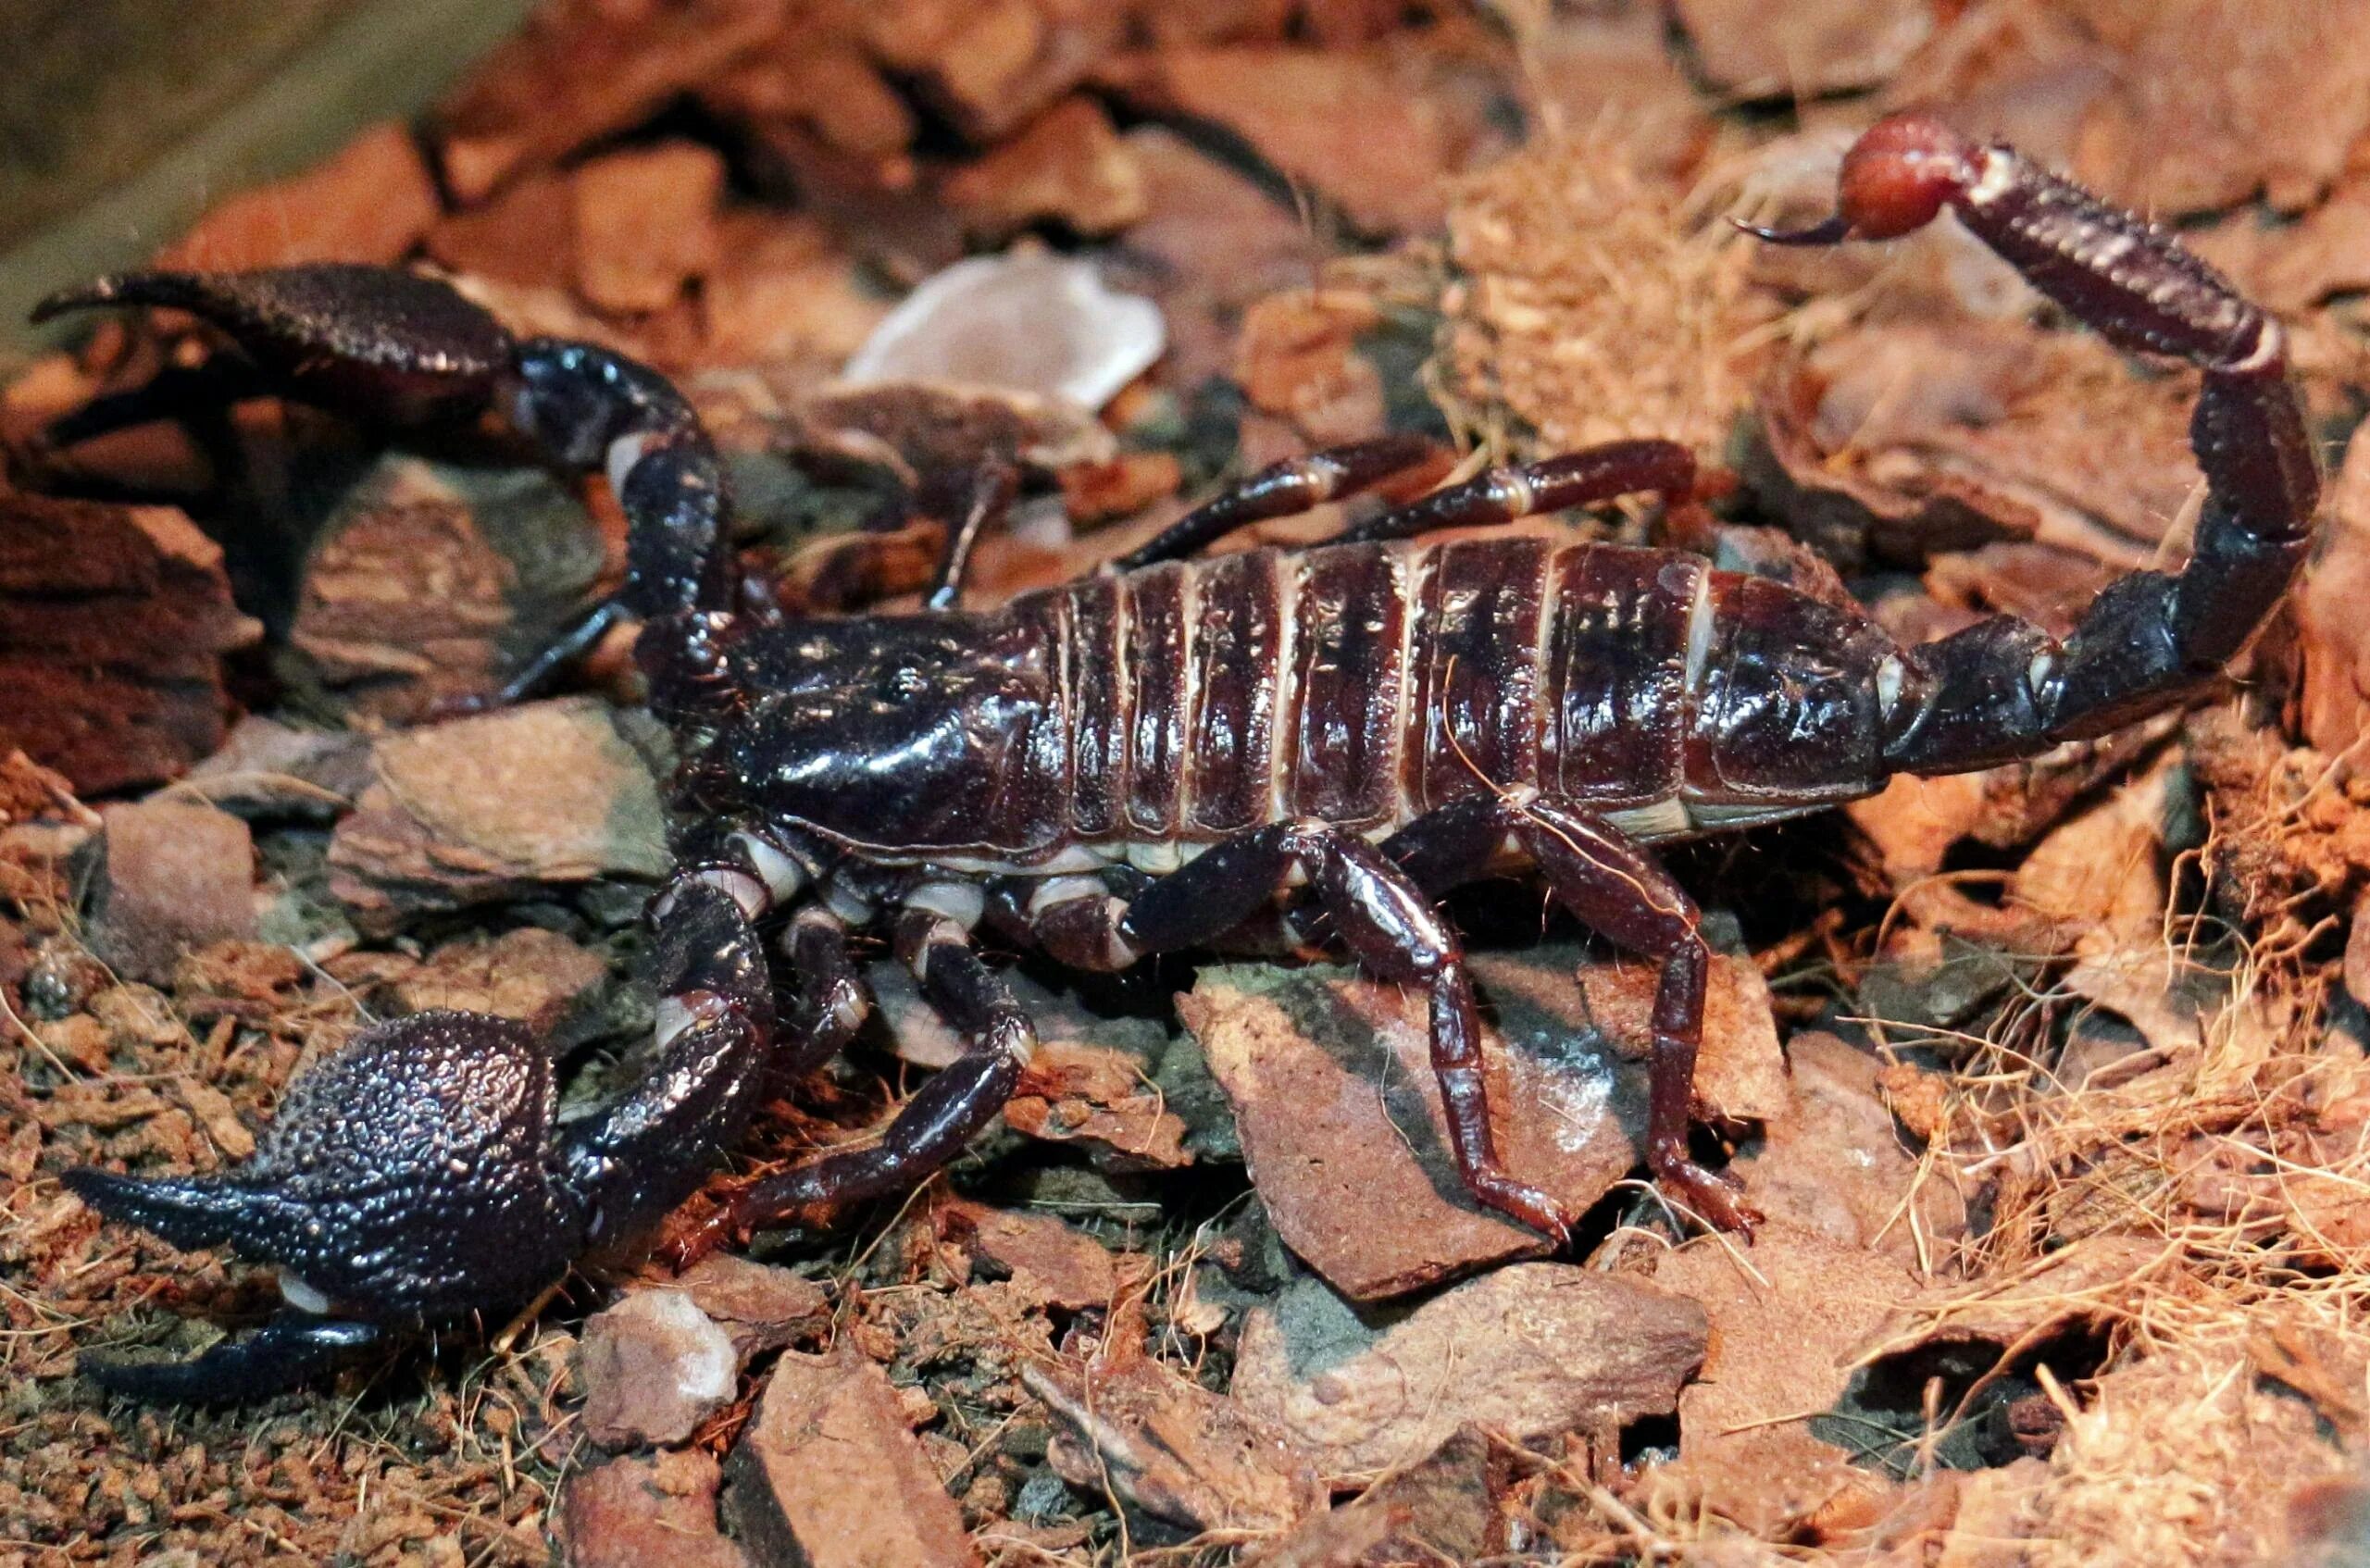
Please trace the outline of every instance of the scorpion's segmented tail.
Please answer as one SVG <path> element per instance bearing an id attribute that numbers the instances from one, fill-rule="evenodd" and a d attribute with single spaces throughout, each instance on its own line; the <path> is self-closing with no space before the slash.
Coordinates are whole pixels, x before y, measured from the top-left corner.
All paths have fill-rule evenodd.
<path id="1" fill-rule="evenodd" d="M 2168 704 L 2221 670 L 2277 602 L 2308 550 L 2320 476 L 2287 368 L 2284 329 L 2173 238 L 2000 145 L 1977 146 L 1922 115 L 1880 121 L 1845 156 L 1836 217 L 1801 231 L 1750 230 L 1773 243 L 1812 244 L 1905 235 L 1948 209 L 2041 292 L 2123 350 L 2183 357 L 2204 372 L 2191 439 L 2209 488 L 2189 565 L 2178 575 L 2136 572 L 2108 586 L 2064 642 L 2015 617 L 1996 616 L 1904 653 L 1885 676 L 1886 762 L 1892 770 L 1940 774 L 2030 755 L 2057 741 L 2099 734 Z"/>

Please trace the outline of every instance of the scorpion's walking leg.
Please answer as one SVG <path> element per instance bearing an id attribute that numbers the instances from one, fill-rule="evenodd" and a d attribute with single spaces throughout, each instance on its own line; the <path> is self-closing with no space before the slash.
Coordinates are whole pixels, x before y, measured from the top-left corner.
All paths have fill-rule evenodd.
<path id="1" fill-rule="evenodd" d="M 957 609 L 978 539 L 986 532 L 1002 526 L 1011 508 L 1017 491 L 1019 474 L 1011 463 L 991 456 L 970 475 L 958 516 L 950 522 L 946 542 L 924 606 L 934 611 Z"/>
<path id="2" fill-rule="evenodd" d="M 1462 483 L 1441 489 L 1346 529 L 1328 543 L 1364 543 L 1408 539 L 1443 529 L 1495 524 L 1642 492 L 1659 494 L 1673 507 L 1693 499 L 1697 467 L 1691 454 L 1680 444 L 1659 439 L 1613 442 L 1517 467 L 1489 469 Z"/>
<path id="3" fill-rule="evenodd" d="M 1579 921 L 1618 947 L 1660 965 L 1652 1021 L 1646 1159 L 1654 1176 L 1706 1222 L 1721 1229 L 1748 1230 L 1756 1216 L 1738 1203 L 1734 1179 L 1697 1164 L 1690 1155 L 1695 1066 L 1700 1049 L 1710 952 L 1701 936 L 1698 907 L 1647 849 L 1598 819 L 1580 803 L 1508 794 L 1475 796 L 1441 808 L 1409 825 L 1380 847 L 1430 897 L 1487 875 L 1511 840 L 1535 864 L 1556 899 Z"/>
<path id="4" fill-rule="evenodd" d="M 1307 877 L 1335 928 L 1366 970 L 1385 980 L 1428 989 L 1432 1053 L 1459 1173 L 1478 1200 L 1563 1241 L 1572 1220 L 1549 1194 L 1515 1180 L 1498 1157 L 1488 1114 L 1478 1022 L 1460 943 L 1451 927 L 1404 872 L 1363 840 L 1322 821 L 1309 820 L 1260 828 L 1218 844 L 1127 902 L 1091 889 L 1046 903 L 1035 916 L 1041 941 L 1056 958 L 1083 967 L 1119 968 L 1148 953 L 1193 946 L 1237 928 L 1272 902 L 1296 867 Z"/>
<path id="5" fill-rule="evenodd" d="M 1889 767 L 1902 772 L 1941 773 L 1983 767 L 2114 728 L 2169 703 L 2218 672 L 2279 599 L 2308 548 L 2320 477 L 2287 369 L 2284 330 L 2171 238 L 2000 146 L 1975 146 L 1930 119 L 1911 116 L 1880 122 L 1845 157 L 1837 218 L 1799 233 L 1754 231 L 1779 243 L 1812 243 L 1905 234 L 1948 209 L 2043 292 L 2122 349 L 2183 357 L 2204 371 L 2190 437 L 2209 488 L 2188 565 L 2177 576 L 2135 572 L 2102 590 L 2064 642 L 2014 617 L 1995 616 L 1933 642 L 1904 650 L 1879 678 Z"/>
<path id="6" fill-rule="evenodd" d="M 776 1080 L 787 1082 L 813 1071 L 851 1042 L 872 1007 L 871 997 L 848 953 L 848 930 L 840 916 L 818 903 L 799 908 L 778 943 L 796 977 L 796 993 L 790 1010 L 783 1019 L 770 1070 Z"/>
<path id="7" fill-rule="evenodd" d="M 1106 571 L 1123 572 L 1192 554 L 1229 533 L 1254 523 L 1300 514 L 1328 501 L 1344 499 L 1426 461 L 1437 449 L 1424 437 L 1402 434 L 1329 448 L 1263 468 L 1180 518 L 1147 543 L 1106 564 Z"/>
<path id="8" fill-rule="evenodd" d="M 967 1040 L 966 1054 L 928 1079 L 904 1103 L 877 1145 L 827 1155 L 749 1187 L 677 1251 L 684 1260 L 705 1252 L 730 1232 L 765 1227 L 814 1205 L 859 1200 L 909 1190 L 960 1154 L 1010 1099 L 1036 1047 L 1035 1027 L 1003 979 L 979 957 L 966 924 L 935 908 L 916 903 L 900 915 L 894 935 L 898 957 L 913 973 L 927 1002 Z"/>

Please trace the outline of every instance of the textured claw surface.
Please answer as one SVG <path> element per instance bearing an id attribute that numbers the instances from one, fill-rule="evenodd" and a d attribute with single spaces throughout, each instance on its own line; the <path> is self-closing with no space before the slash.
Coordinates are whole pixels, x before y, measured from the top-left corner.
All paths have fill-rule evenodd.
<path id="1" fill-rule="evenodd" d="M 84 1357 L 77 1369 L 107 1391 L 151 1402 L 214 1403 L 253 1400 L 304 1384 L 367 1351 L 384 1338 L 384 1331 L 373 1324 L 319 1317 L 297 1312 L 283 1312 L 256 1333 L 220 1343 L 194 1358 L 180 1361 L 126 1361 Z"/>
<path id="2" fill-rule="evenodd" d="M 107 276 L 50 295 L 33 309 L 36 323 L 72 310 L 104 306 L 155 305 L 189 311 L 229 332 L 261 366 L 287 379 L 293 389 L 331 389 L 341 404 L 395 405 L 376 411 L 400 413 L 404 404 L 480 404 L 494 378 L 508 367 L 514 344 L 495 318 L 439 280 L 392 268 L 339 263 L 232 272 L 135 272 Z"/>
<path id="3" fill-rule="evenodd" d="M 454 1013 L 422 1013 L 364 1031 L 297 1081 L 250 1163 L 221 1178 L 158 1182 L 83 1170 L 68 1177 L 78 1193 L 106 1215 L 147 1227 L 180 1246 L 227 1244 L 245 1258 L 279 1265 L 343 1311 L 388 1321 L 430 1317 L 526 1297 L 558 1275 L 582 1246 L 581 1205 L 555 1178 L 547 1159 L 556 1095 L 552 1068 L 525 1029 L 506 1020 Z"/>

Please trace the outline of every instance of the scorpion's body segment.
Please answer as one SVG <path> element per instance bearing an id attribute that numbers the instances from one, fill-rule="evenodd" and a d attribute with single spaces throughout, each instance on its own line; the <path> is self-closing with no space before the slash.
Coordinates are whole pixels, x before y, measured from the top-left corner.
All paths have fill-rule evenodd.
<path id="1" fill-rule="evenodd" d="M 1553 798 L 1581 806 L 1640 842 L 1668 840 L 1814 810 L 1882 787 L 1886 727 L 1883 667 L 1894 646 L 1870 621 L 1770 580 L 1718 570 L 1685 553 L 1525 537 L 1254 551 L 1144 568 L 1024 595 L 993 614 L 831 623 L 875 644 L 848 664 L 867 677 L 903 656 L 979 660 L 997 679 L 1000 765 L 966 771 L 979 791 L 933 790 L 929 809 L 907 797 L 910 775 L 872 778 L 864 768 L 767 770 L 759 758 L 817 753 L 787 743 L 814 701 L 776 674 L 830 664 L 807 627 L 756 633 L 739 653 L 754 699 L 692 768 L 714 808 L 753 810 L 818 830 L 865 860 L 985 874 L 1073 876 L 1120 864 L 1165 874 L 1247 828 L 1312 818 L 1378 841 L 1440 808 L 1478 794 Z M 950 745 L 979 746 L 983 725 L 941 714 Z M 862 693 L 831 693 L 842 716 Z"/>
<path id="2" fill-rule="evenodd" d="M 1646 1159 L 1662 1187 L 1717 1226 L 1746 1225 L 1729 1182 L 1690 1159 L 1691 1093 L 1709 958 L 1692 902 L 1653 858 L 1652 843 L 1809 811 L 1879 789 L 1890 775 L 1982 768 L 2164 708 L 2216 673 L 2277 601 L 2308 545 L 2319 475 L 2285 370 L 2282 330 L 2170 239 L 2018 158 L 1909 116 L 1873 128 L 1845 158 L 1835 219 L 1768 240 L 1807 243 L 1903 234 L 1949 209 L 2050 296 L 2123 349 L 2182 356 L 2204 371 L 2192 439 L 2209 489 L 2187 568 L 2114 582 L 2063 641 L 2007 616 L 1903 648 L 1852 605 L 1675 553 L 1503 536 L 1423 542 L 1424 534 L 1645 492 L 1688 502 L 1694 465 L 1672 443 L 1631 441 L 1483 475 L 1368 520 L 1323 549 L 1186 558 L 1232 528 L 1352 492 L 1423 460 L 1422 443 L 1385 437 L 1260 473 L 1093 578 L 978 614 L 954 609 L 971 539 L 1010 494 L 1010 474 L 982 474 L 922 613 L 787 619 L 741 597 L 716 453 L 681 395 L 654 372 L 588 344 L 511 341 L 491 318 L 427 281 L 365 268 L 106 279 L 49 306 L 153 303 L 190 308 L 225 327 L 274 381 L 320 402 L 451 416 L 500 407 L 559 462 L 606 473 L 630 520 L 628 580 L 529 671 L 539 677 L 622 611 L 642 618 L 635 656 L 679 747 L 675 875 L 651 905 L 659 1010 L 654 1064 L 592 1115 L 557 1121 L 554 1067 L 518 1027 L 469 1014 L 418 1014 L 367 1030 L 295 1088 L 249 1164 L 222 1178 L 156 1182 L 85 1169 L 68 1179 L 94 1205 L 186 1246 L 225 1243 L 281 1268 L 291 1309 L 262 1330 L 180 1364 L 94 1367 L 109 1385 L 153 1397 L 238 1397 L 298 1379 L 397 1329 L 509 1305 L 586 1253 L 648 1228 L 700 1184 L 773 1076 L 814 1065 L 850 1040 L 868 1003 L 846 949 L 851 927 L 885 919 L 923 994 L 971 1047 L 912 1095 L 877 1146 L 816 1159 L 740 1192 L 704 1238 L 911 1185 L 948 1161 L 1002 1108 L 1030 1055 L 1032 1027 L 970 940 L 982 920 L 1069 964 L 1103 969 L 1236 934 L 1297 884 L 1366 971 L 1428 995 L 1434 1066 L 1458 1168 L 1478 1201 L 1563 1238 L 1573 1217 L 1503 1167 L 1492 1146 L 1473 993 L 1439 893 L 1521 864 L 1588 927 L 1658 965 Z M 777 916 L 793 992 L 778 1005 L 758 930 Z"/>

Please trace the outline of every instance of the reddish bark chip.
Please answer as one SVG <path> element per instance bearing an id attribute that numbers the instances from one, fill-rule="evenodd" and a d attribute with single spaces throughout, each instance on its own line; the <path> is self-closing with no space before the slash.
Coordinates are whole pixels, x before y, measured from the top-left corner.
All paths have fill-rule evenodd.
<path id="1" fill-rule="evenodd" d="M 1701 70 L 1709 81 L 1739 97 L 1813 96 L 1877 85 L 1890 77 L 1935 30 L 1935 6 L 1924 0 L 1676 0 L 1675 13 L 1690 36 Z"/>
<path id="2" fill-rule="evenodd" d="M 718 221 L 718 261 L 704 283 L 700 302 L 709 360 L 727 365 L 806 363 L 831 373 L 861 346 L 889 310 L 888 302 L 863 281 L 854 262 L 819 222 L 807 214 L 750 209 L 727 212 Z"/>
<path id="3" fill-rule="evenodd" d="M 1179 1007 L 1234 1108 L 1251 1175 L 1284 1242 L 1339 1289 L 1362 1301 L 1403 1293 L 1507 1259 L 1544 1255 L 1547 1238 L 1478 1205 L 1455 1171 L 1430 1065 L 1424 1000 L 1328 968 L 1290 971 L 1230 967 L 1207 970 Z M 1491 1049 L 1487 1071 L 1498 1146 L 1508 1168 L 1579 1213 L 1639 1164 L 1645 1101 L 1643 1057 L 1655 977 L 1648 964 L 1590 964 L 1574 983 L 1575 949 L 1551 948 L 1476 959 L 1475 974 L 1495 1003 L 1504 1049 Z M 1719 1115 L 1757 1118 L 1783 1112 L 1789 1101 L 1766 991 L 1751 965 L 1715 957 L 1707 991 L 1705 1045 L 1697 1077 L 1698 1101 Z"/>
<path id="4" fill-rule="evenodd" d="M 1526 1442 L 1587 1427 L 1605 1437 L 1623 1424 L 1676 1408 L 1681 1386 L 1704 1360 L 1708 1331 L 1704 1312 L 1693 1302 L 1629 1278 L 1567 1264 L 1527 1263 L 1502 1269 L 1432 1299 L 1367 1343 L 1295 1345 L 1286 1318 L 1292 1300 L 1254 1310 L 1245 1321 L 1231 1390 L 1234 1400 L 1311 1453 L 1328 1478 L 1372 1475 L 1420 1459 L 1468 1421 Z"/>
<path id="5" fill-rule="evenodd" d="M 972 1251 L 1008 1273 L 1017 1289 L 1068 1312 L 1110 1307 L 1118 1292 L 1119 1279 L 1116 1260 L 1098 1241 L 1052 1216 L 996 1209 L 956 1199 L 939 1204 L 933 1214 L 943 1234 L 967 1241 Z"/>
<path id="6" fill-rule="evenodd" d="M 690 1450 L 614 1459 L 576 1475 L 567 1486 L 561 1528 L 568 1568 L 742 1568 L 748 1560 L 717 1529 L 716 1506 L 720 1467 L 705 1450 Z"/>
<path id="7" fill-rule="evenodd" d="M 757 1350 L 780 1348 L 805 1332 L 820 1326 L 828 1315 L 830 1298 L 822 1287 L 782 1267 L 765 1264 L 721 1251 L 705 1258 L 674 1280 L 672 1284 L 725 1329 L 743 1361 Z"/>
<path id="8" fill-rule="evenodd" d="M 155 982 L 168 981 L 184 950 L 226 938 L 253 938 L 257 919 L 253 895 L 254 851 L 249 828 L 241 819 L 206 805 L 163 801 L 112 807 L 103 814 L 106 867 L 100 886 L 95 950 L 122 977 Z"/>
<path id="9" fill-rule="evenodd" d="M 1112 85 L 1147 111 L 1219 124 L 1249 143 L 1276 169 L 1336 203 L 1355 228 L 1375 234 L 1437 230 L 1446 218 L 1450 179 L 1502 146 L 1488 118 L 1495 83 L 1448 50 L 1404 36 L 1351 51 L 1261 46 L 1173 50 L 1133 57 L 1111 75 Z"/>
<path id="10" fill-rule="evenodd" d="M 1072 1363 L 1023 1366 L 1022 1380 L 1062 1424 L 1047 1457 L 1056 1471 L 1075 1486 L 1092 1489 L 1107 1485 L 1129 1503 L 1152 1516 L 1191 1530 L 1271 1531 L 1288 1528 L 1320 1505 L 1325 1495 L 1311 1460 L 1273 1425 L 1146 1356 L 1131 1355 L 1082 1366 Z"/>
<path id="11" fill-rule="evenodd" d="M 1469 1562 L 1512 1556 L 1512 1539 L 1500 1498 L 1506 1462 L 1484 1429 L 1469 1425 L 1461 1427 L 1430 1454 L 1384 1478 L 1345 1506 L 1308 1518 L 1285 1537 L 1266 1544 L 1242 1561 L 1255 1568 L 1384 1568 L 1406 1562 Z"/>
<path id="12" fill-rule="evenodd" d="M 426 234 L 427 253 L 441 265 L 455 272 L 518 287 L 558 290 L 568 285 L 575 272 L 575 199 L 569 179 L 557 172 L 543 172 L 521 180 L 489 203 L 446 216 Z"/>
<path id="13" fill-rule="evenodd" d="M 443 945 L 419 968 L 396 979 L 393 988 L 404 1012 L 445 1008 L 489 1013 L 522 1022 L 556 1050 L 583 1041 L 599 1021 L 586 1015 L 609 973 L 606 960 L 554 931 L 524 927 L 490 939 L 480 935 Z"/>
<path id="14" fill-rule="evenodd" d="M 1774 1536 L 1877 1482 L 1853 1467 L 1846 1451 L 1813 1437 L 1807 1421 L 1843 1395 L 1861 1345 L 1896 1306 L 1916 1295 L 1919 1282 L 1905 1263 L 1792 1228 L 1780 1220 L 1764 1228 L 1741 1261 L 1717 1239 L 1703 1238 L 1657 1259 L 1654 1284 L 1702 1304 L 1714 1332 L 1703 1375 L 1679 1397 L 1680 1460 L 1661 1484 L 1690 1487 L 1722 1515 Z"/>
<path id="15" fill-rule="evenodd" d="M 455 197 L 465 205 L 484 199 L 515 175 L 638 121 L 676 93 L 693 90 L 780 32 L 780 7 L 744 0 L 695 0 L 692 4 L 654 9 L 615 25 L 547 25 L 532 27 L 488 56 L 438 118 L 444 177 Z"/>
<path id="16" fill-rule="evenodd" d="M 1128 144 L 1117 136 L 1106 113 L 1091 98 L 1074 97 L 1057 105 L 1009 142 L 952 175 L 943 188 L 945 197 L 966 212 L 972 229 L 996 238 L 1041 219 L 1056 218 L 1083 234 L 1104 234 L 1125 227 L 1145 215 L 1147 201 L 1143 174 Z"/>
<path id="17" fill-rule="evenodd" d="M 598 308 L 628 313 L 655 312 L 675 302 L 689 279 L 705 274 L 717 260 L 716 213 L 726 174 L 720 155 L 693 143 L 677 143 L 643 151 L 619 153 L 589 162 L 578 170 L 574 183 L 578 284 L 582 294 Z"/>
<path id="18" fill-rule="evenodd" d="M 906 1425 L 896 1393 L 880 1369 L 847 1345 L 832 1358 L 784 1353 L 730 1459 L 723 1510 L 736 1536 L 760 1562 L 801 1562 L 810 1568 L 942 1568 L 976 1561 L 957 1510 Z"/>
<path id="19" fill-rule="evenodd" d="M 406 128 L 388 123 L 365 133 L 324 163 L 293 178 L 245 190 L 217 204 L 181 238 L 157 254 L 156 266 L 173 268 L 231 270 L 330 262 L 391 264 L 401 259 L 436 219 L 439 208 L 433 178 Z"/>
<path id="20" fill-rule="evenodd" d="M 584 1430 L 593 1442 L 609 1449 L 681 1443 L 738 1394 L 738 1357 L 731 1338 L 684 1292 L 669 1289 L 641 1289 L 587 1321 L 579 1355 L 585 1391 Z"/>
<path id="21" fill-rule="evenodd" d="M 61 500 L 0 492 L 0 753 L 16 748 L 67 777 L 80 794 L 91 796 L 175 778 L 222 743 L 229 703 L 220 671 L 222 654 L 256 641 L 260 628 L 233 605 L 219 549 L 176 509 Z"/>

